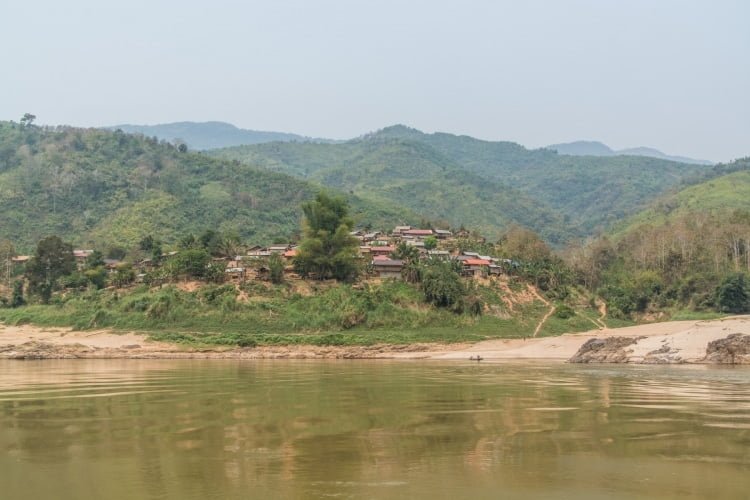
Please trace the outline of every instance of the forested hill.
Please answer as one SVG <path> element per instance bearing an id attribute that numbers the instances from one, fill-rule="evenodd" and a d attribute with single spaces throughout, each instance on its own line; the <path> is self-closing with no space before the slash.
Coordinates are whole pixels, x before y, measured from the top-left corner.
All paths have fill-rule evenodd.
<path id="1" fill-rule="evenodd" d="M 530 150 L 511 142 L 493 142 L 443 133 L 426 134 L 408 127 L 396 125 L 342 144 L 270 143 L 211 151 L 211 155 L 232 159 L 350 190 L 364 197 L 384 199 L 421 211 L 426 209 L 452 222 L 479 222 L 482 228 L 501 229 L 510 221 L 532 228 L 553 243 L 559 244 L 568 239 L 593 234 L 645 208 L 651 201 L 692 176 L 699 175 L 710 167 L 637 156 L 596 157 L 560 155 L 549 149 Z"/>
<path id="2" fill-rule="evenodd" d="M 599 292 L 607 302 L 612 314 L 650 313 L 684 307 L 699 310 L 718 310 L 737 313 L 749 311 L 747 277 L 750 272 L 750 157 L 724 165 L 717 165 L 703 181 L 694 183 L 662 197 L 645 210 L 625 221 L 609 234 L 574 252 L 571 259 L 578 273 L 590 288 Z"/>
<path id="3" fill-rule="evenodd" d="M 139 125 L 123 124 L 106 128 L 113 130 L 121 130 L 127 133 L 141 134 L 149 137 L 153 137 L 170 142 L 184 142 L 190 149 L 203 150 L 251 144 L 256 144 L 276 141 L 287 142 L 333 142 L 327 139 L 312 138 L 290 133 L 242 129 L 228 123 L 214 121 L 210 122 L 179 122 L 151 125 Z"/>
<path id="4" fill-rule="evenodd" d="M 428 214 L 433 218 L 448 221 L 453 227 L 463 225 L 480 231 L 491 239 L 495 239 L 512 224 L 522 225 L 538 232 L 548 241 L 559 244 L 567 239 L 572 223 L 541 200 L 533 198 L 501 181 L 471 171 L 425 142 L 399 138 L 370 137 L 341 144 L 287 143 L 272 143 L 213 151 L 208 153 L 223 158 L 235 159 L 275 171 L 287 173 L 355 194 L 364 198 L 408 207 L 418 213 Z"/>
<path id="5" fill-rule="evenodd" d="M 97 129 L 23 127 L 17 123 L 0 122 L 0 239 L 10 239 L 20 251 L 28 251 L 42 237 L 55 234 L 78 245 L 105 248 L 116 245 L 130 247 L 149 234 L 169 242 L 189 231 L 197 233 L 209 228 L 238 234 L 246 240 L 267 243 L 277 237 L 287 238 L 299 230 L 301 202 L 312 198 L 319 188 L 305 181 L 232 161 L 210 158 L 200 154 L 182 151 L 169 144 L 139 136 Z M 354 214 L 360 223 L 385 227 L 398 223 L 418 223 L 419 216 L 392 205 L 381 205 L 350 196 Z"/>
<path id="6" fill-rule="evenodd" d="M 615 227 L 612 235 L 616 237 L 631 233 L 646 225 L 651 227 L 674 226 L 680 221 L 710 217 L 720 224 L 722 220 L 729 221 L 733 214 L 744 213 L 750 217 L 750 157 L 725 164 L 719 164 L 694 179 L 689 179 L 678 189 L 661 197 L 653 202 L 650 207 L 624 221 Z"/>

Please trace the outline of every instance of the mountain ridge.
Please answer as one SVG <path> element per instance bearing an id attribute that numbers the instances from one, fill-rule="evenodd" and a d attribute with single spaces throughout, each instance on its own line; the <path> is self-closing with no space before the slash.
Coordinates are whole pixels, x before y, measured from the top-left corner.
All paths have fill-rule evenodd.
<path id="1" fill-rule="evenodd" d="M 587 156 L 639 156 L 648 157 L 684 163 L 703 165 L 712 165 L 715 163 L 707 160 L 697 159 L 675 155 L 668 155 L 657 149 L 643 146 L 615 150 L 603 143 L 598 141 L 591 141 L 581 140 L 577 141 L 548 145 L 545 149 L 550 149 L 555 151 L 562 155 Z"/>
<path id="2" fill-rule="evenodd" d="M 243 129 L 227 122 L 215 121 L 200 122 L 184 121 L 150 125 L 121 124 L 113 126 L 101 127 L 108 130 L 121 130 L 127 133 L 141 134 L 148 137 L 155 136 L 160 139 L 171 142 L 184 141 L 191 149 L 204 150 L 243 145 L 278 141 L 283 142 L 337 142 L 330 139 L 308 137 L 292 133 Z"/>
<path id="3" fill-rule="evenodd" d="M 611 157 L 565 156 L 548 149 L 529 149 L 512 142 L 494 142 L 439 132 L 428 134 L 404 125 L 393 125 L 338 144 L 290 143 L 271 143 L 213 150 L 206 154 L 240 161 L 357 193 L 371 199 L 385 199 L 419 211 L 427 208 L 441 218 L 456 223 L 480 219 L 496 221 L 491 236 L 496 234 L 510 222 L 526 226 L 544 235 L 547 240 L 559 245 L 569 238 L 586 237 L 639 210 L 655 197 L 676 185 L 688 176 L 700 174 L 706 167 L 643 157 L 625 156 Z M 440 202 L 426 207 L 423 193 L 415 192 L 418 184 Z M 461 190 L 454 182 L 455 178 L 468 182 Z M 468 212 L 470 204 L 467 198 L 481 201 Z M 497 196 L 493 199 L 487 191 L 494 191 Z M 396 178 L 405 185 L 396 187 Z M 421 164 L 422 171 L 414 168 Z"/>

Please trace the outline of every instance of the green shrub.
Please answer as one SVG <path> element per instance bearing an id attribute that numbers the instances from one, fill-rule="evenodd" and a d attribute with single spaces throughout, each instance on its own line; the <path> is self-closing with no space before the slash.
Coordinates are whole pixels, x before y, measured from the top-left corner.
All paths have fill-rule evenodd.
<path id="1" fill-rule="evenodd" d="M 564 304 L 556 305 L 554 314 L 556 318 L 563 319 L 568 319 L 576 315 L 575 311 L 570 307 Z"/>
<path id="2" fill-rule="evenodd" d="M 716 302 L 721 312 L 740 313 L 747 312 L 749 304 L 748 290 L 745 275 L 741 273 L 735 273 L 726 277 L 719 286 L 716 291 Z"/>

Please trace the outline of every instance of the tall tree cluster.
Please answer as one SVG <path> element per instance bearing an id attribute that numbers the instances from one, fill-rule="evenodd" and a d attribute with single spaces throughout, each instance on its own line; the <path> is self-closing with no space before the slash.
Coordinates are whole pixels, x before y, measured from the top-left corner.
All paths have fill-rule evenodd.
<path id="1" fill-rule="evenodd" d="M 354 223 L 349 216 L 348 204 L 344 198 L 331 196 L 321 192 L 313 200 L 303 204 L 303 237 L 294 261 L 295 269 L 304 277 L 310 276 L 320 279 L 334 279 L 342 281 L 352 281 L 359 275 L 359 266 L 357 252 L 358 240 L 350 235 Z"/>

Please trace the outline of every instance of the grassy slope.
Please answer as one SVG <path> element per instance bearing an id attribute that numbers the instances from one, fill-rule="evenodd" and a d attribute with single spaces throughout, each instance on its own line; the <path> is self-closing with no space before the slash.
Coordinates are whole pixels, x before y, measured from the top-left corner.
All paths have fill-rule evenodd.
<path id="1" fill-rule="evenodd" d="M 418 288 L 403 283 L 387 282 L 358 289 L 347 285 L 311 285 L 320 289 L 302 294 L 296 286 L 273 286 L 249 282 L 242 291 L 248 299 L 237 301 L 238 291 L 231 286 L 206 286 L 190 293 L 172 286 L 152 291 L 143 286 L 126 292 L 109 290 L 67 295 L 52 306 L 33 305 L 14 309 L 0 309 L 0 320 L 11 324 L 30 323 L 46 326 L 72 326 L 79 329 L 99 328 L 151 332 L 154 338 L 193 344 L 292 344 L 353 344 L 478 341 L 490 338 L 517 338 L 530 336 L 548 309 L 546 305 L 492 286 L 485 286 L 479 289 L 487 308 L 482 318 L 456 314 L 424 304 Z M 541 335 L 590 329 L 593 325 L 577 316 L 573 319 L 551 321 Z"/>
<path id="2" fill-rule="evenodd" d="M 187 231 L 200 232 L 208 228 L 237 232 L 248 241 L 268 243 L 275 237 L 288 237 L 299 230 L 300 203 L 311 198 L 320 187 L 286 175 L 193 153 L 181 153 L 172 146 L 141 137 L 101 130 L 68 128 L 50 129 L 20 127 L 6 122 L 0 122 L 0 212 L 4 215 L 0 228 L 0 239 L 10 239 L 20 251 L 29 251 L 44 235 L 57 234 L 77 245 L 107 248 L 113 245 L 132 246 L 148 233 L 170 242 Z M 419 216 L 399 207 L 349 196 L 355 218 L 360 222 L 385 227 L 404 221 L 417 221 Z"/>
<path id="3" fill-rule="evenodd" d="M 670 223 L 670 221 L 695 213 L 706 214 L 724 214 L 737 210 L 750 211 L 750 170 L 739 170 L 734 172 L 705 180 L 670 194 L 654 202 L 651 207 L 633 216 L 614 228 L 612 235 L 618 238 L 644 224 L 659 226 Z M 750 169 L 750 160 L 741 160 L 734 164 L 735 168 L 743 167 Z M 717 170 L 720 174 L 723 169 Z"/>

